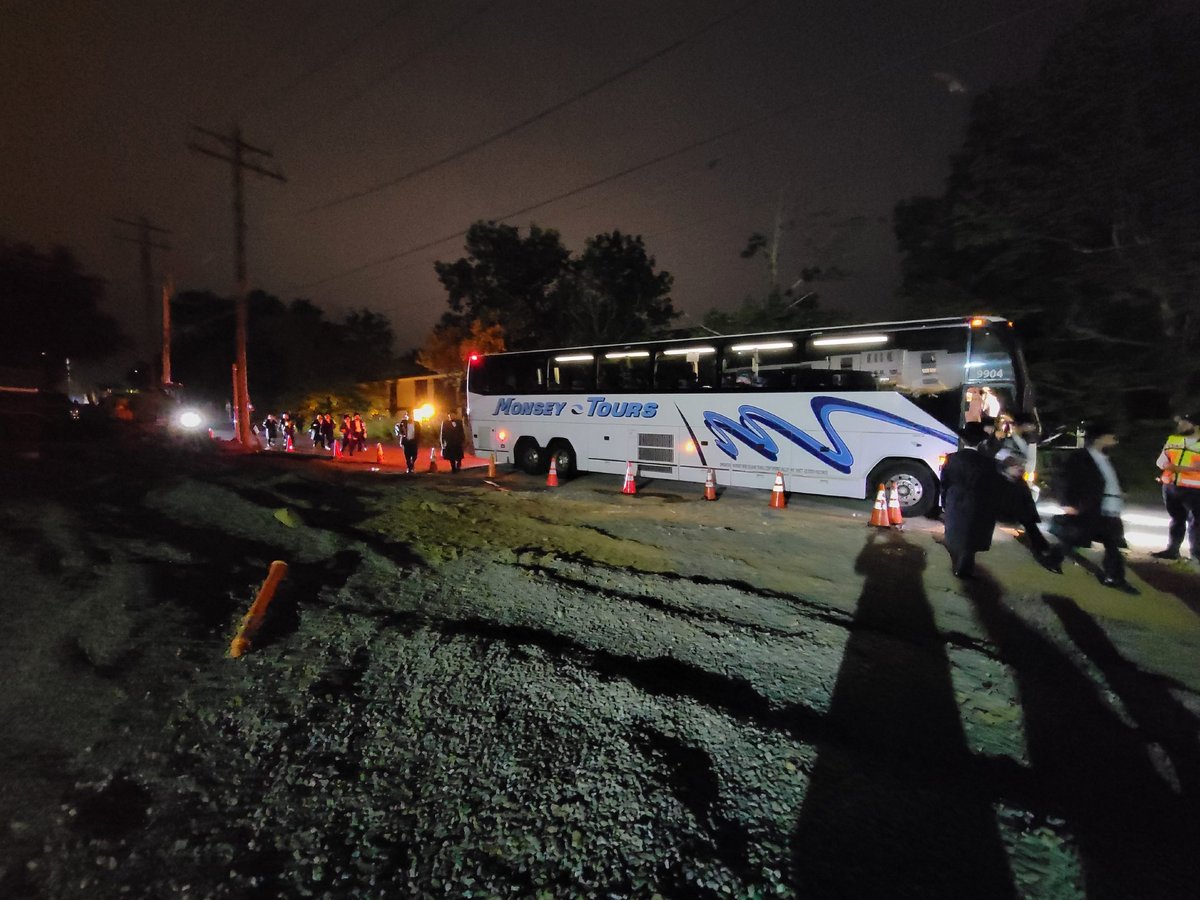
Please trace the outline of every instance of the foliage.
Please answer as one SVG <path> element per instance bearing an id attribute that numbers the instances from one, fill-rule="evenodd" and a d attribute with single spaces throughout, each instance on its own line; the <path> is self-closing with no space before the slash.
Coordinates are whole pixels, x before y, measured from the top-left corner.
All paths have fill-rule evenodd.
<path id="1" fill-rule="evenodd" d="M 70 250 L 57 246 L 45 254 L 28 245 L 0 243 L 0 321 L 4 322 L 7 364 L 39 364 L 43 355 L 60 363 L 66 359 L 95 359 L 104 357 L 130 343 L 115 320 L 101 309 L 106 294 L 101 278 L 86 274 Z"/>
<path id="2" fill-rule="evenodd" d="M 465 245 L 468 255 L 454 262 L 435 262 L 435 270 L 448 295 L 449 312 L 439 327 L 443 333 L 435 342 L 452 342 L 455 334 L 469 335 L 475 320 L 485 329 L 499 325 L 509 350 L 599 342 L 619 342 L 647 337 L 677 317 L 668 295 L 673 281 L 669 273 L 654 271 L 655 259 L 647 254 L 642 239 L 615 231 L 589 238 L 582 256 L 573 259 L 556 232 L 532 225 L 524 238 L 516 227 L 492 222 L 477 222 L 469 229 Z"/>
<path id="3" fill-rule="evenodd" d="M 576 344 L 613 343 L 645 339 L 669 325 L 677 316 L 669 296 L 673 281 L 671 273 L 654 271 L 655 260 L 647 254 L 642 238 L 614 231 L 588 238 L 582 256 L 571 265 L 571 302 L 568 307 L 570 330 L 563 343 Z"/>
<path id="4" fill-rule="evenodd" d="M 904 293 L 916 314 L 994 312 L 1011 316 L 1021 327 L 1045 409 L 1062 421 L 1102 411 L 1122 415 L 1157 398 L 1194 396 L 1200 389 L 1200 284 L 1200 170 L 1193 163 L 1200 127 L 1194 100 L 1200 89 L 1199 18 L 1194 11 L 1171 13 L 1165 3 L 1112 0 L 1092 4 L 1086 18 L 1054 44 L 1037 76 L 1022 84 L 989 90 L 975 102 L 965 143 L 955 158 L 944 195 L 909 199 L 895 209 L 895 230 L 903 257 Z"/>
<path id="5" fill-rule="evenodd" d="M 248 296 L 248 353 L 251 398 L 259 411 L 274 409 L 315 409 L 322 398 L 340 398 L 336 409 L 366 409 L 356 384 L 388 376 L 396 365 L 391 350 L 393 332 L 386 317 L 365 309 L 349 312 L 341 322 L 326 321 L 324 311 L 305 298 L 286 305 L 278 298 L 257 290 Z M 206 292 L 180 292 L 173 301 L 173 374 L 193 396 L 213 399 L 229 397 L 235 328 L 233 300 Z"/>
<path id="6" fill-rule="evenodd" d="M 817 327 L 845 321 L 846 315 L 835 311 L 820 309 L 818 292 L 801 288 L 800 292 L 775 288 L 764 297 L 747 297 L 737 309 L 729 311 L 715 309 L 706 314 L 704 321 L 705 328 L 723 334 L 735 334 Z M 806 270 L 814 279 L 820 270 Z"/>
<path id="7" fill-rule="evenodd" d="M 460 373 L 469 354 L 475 352 L 485 354 L 505 351 L 504 329 L 498 324 L 486 324 L 480 320 L 456 321 L 446 315 L 427 337 L 423 346 L 417 351 L 416 362 L 426 368 L 443 374 Z"/>

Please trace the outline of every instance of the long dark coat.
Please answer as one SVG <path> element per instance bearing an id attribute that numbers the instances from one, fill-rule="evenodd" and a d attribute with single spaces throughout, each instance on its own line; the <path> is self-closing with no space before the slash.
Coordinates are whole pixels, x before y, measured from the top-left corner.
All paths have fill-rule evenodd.
<path id="1" fill-rule="evenodd" d="M 1059 499 L 1064 507 L 1075 507 L 1077 515 L 1063 517 L 1072 523 L 1068 542 L 1080 546 L 1085 546 L 1093 541 L 1102 541 L 1108 536 L 1117 546 L 1126 547 L 1121 518 L 1102 515 L 1102 506 L 1105 490 L 1103 474 L 1087 449 L 1078 449 L 1069 454 L 1063 464 Z M 1059 533 L 1052 527 L 1052 533 Z"/>
<path id="2" fill-rule="evenodd" d="M 990 547 L 997 517 L 998 497 L 1001 478 L 994 459 L 976 450 L 965 448 L 948 456 L 942 475 L 942 489 L 946 546 L 956 558 L 965 551 L 987 551 Z"/>
<path id="3" fill-rule="evenodd" d="M 443 458 L 457 462 L 462 460 L 464 455 L 465 434 L 462 421 L 457 419 L 453 420 L 448 419 L 443 422 L 440 435 L 443 451 Z"/>

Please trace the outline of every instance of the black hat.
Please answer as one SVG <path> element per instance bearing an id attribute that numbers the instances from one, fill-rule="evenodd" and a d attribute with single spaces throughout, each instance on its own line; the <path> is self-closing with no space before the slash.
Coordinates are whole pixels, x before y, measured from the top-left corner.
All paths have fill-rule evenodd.
<path id="1" fill-rule="evenodd" d="M 1105 434 L 1109 434 L 1116 435 L 1118 432 L 1116 426 L 1110 421 L 1102 417 L 1098 417 L 1084 423 L 1084 428 L 1086 439 L 1089 443 L 1096 438 Z"/>
<path id="2" fill-rule="evenodd" d="M 1189 413 L 1177 412 L 1175 415 L 1176 418 L 1188 421 L 1195 425 L 1200 425 L 1200 412 L 1193 412 Z"/>
<path id="3" fill-rule="evenodd" d="M 989 435 L 982 423 L 973 421 L 965 424 L 959 432 L 962 441 L 965 445 L 974 446 L 988 439 Z"/>

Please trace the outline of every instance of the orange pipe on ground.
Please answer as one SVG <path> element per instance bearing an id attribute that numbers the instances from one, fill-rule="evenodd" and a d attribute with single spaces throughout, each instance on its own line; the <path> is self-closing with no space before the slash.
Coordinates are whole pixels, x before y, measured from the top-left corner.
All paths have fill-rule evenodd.
<path id="1" fill-rule="evenodd" d="M 231 642 L 229 653 L 232 658 L 238 658 L 251 648 L 251 640 L 261 625 L 265 617 L 265 613 L 278 585 L 287 574 L 288 566 L 286 562 L 276 560 L 271 563 L 267 576 L 262 585 L 255 600 L 242 621 L 237 634 Z"/>

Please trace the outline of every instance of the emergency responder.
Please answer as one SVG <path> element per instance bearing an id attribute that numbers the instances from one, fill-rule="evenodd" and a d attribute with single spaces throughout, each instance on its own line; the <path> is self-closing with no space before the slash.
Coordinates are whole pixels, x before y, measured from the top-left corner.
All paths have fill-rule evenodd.
<path id="1" fill-rule="evenodd" d="M 1176 433 L 1170 435 L 1156 463 L 1162 471 L 1161 479 L 1164 505 L 1170 518 L 1168 547 L 1151 555 L 1160 559 L 1179 559 L 1185 532 L 1189 541 L 1193 564 L 1200 560 L 1200 412 L 1176 414 Z"/>

